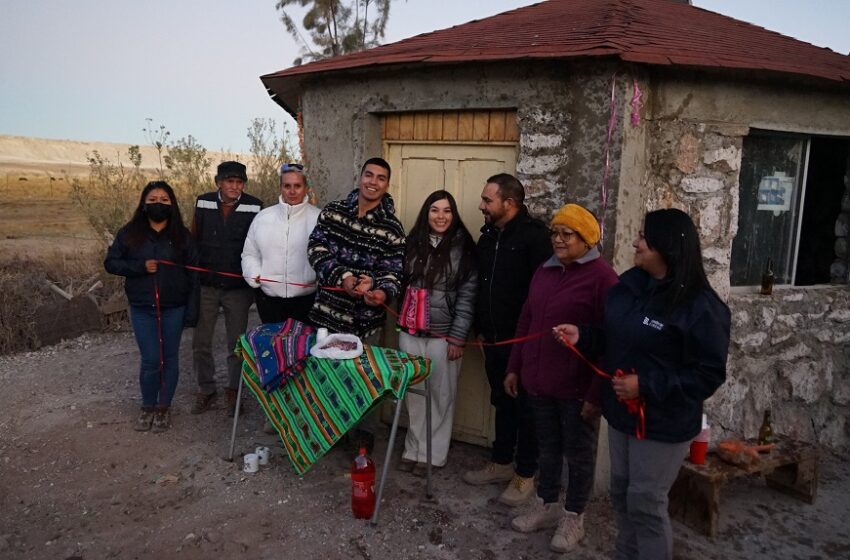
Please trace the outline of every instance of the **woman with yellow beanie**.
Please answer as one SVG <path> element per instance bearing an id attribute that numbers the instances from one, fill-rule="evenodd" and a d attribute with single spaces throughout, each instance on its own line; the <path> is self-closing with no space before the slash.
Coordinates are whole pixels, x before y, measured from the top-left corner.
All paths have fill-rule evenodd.
<path id="1" fill-rule="evenodd" d="M 584 535 L 583 513 L 592 489 L 599 421 L 600 385 L 598 377 L 567 348 L 549 336 L 514 344 L 503 385 L 508 395 L 517 396 L 520 382 L 528 394 L 539 448 L 539 474 L 536 505 L 529 512 L 512 520 L 512 527 L 519 532 L 528 532 L 557 527 L 550 544 L 552 550 L 563 553 L 572 550 Z M 549 330 L 562 323 L 601 325 L 603 320 L 603 305 L 609 288 L 617 283 L 617 275 L 601 256 L 597 247 L 601 233 L 599 223 L 591 212 L 576 204 L 567 204 L 557 211 L 550 223 L 550 237 L 554 255 L 538 268 L 531 282 L 528 298 L 523 306 L 516 333 L 518 337 L 531 333 Z M 567 459 L 569 470 L 565 505 L 558 503 L 562 482 L 563 457 Z"/>

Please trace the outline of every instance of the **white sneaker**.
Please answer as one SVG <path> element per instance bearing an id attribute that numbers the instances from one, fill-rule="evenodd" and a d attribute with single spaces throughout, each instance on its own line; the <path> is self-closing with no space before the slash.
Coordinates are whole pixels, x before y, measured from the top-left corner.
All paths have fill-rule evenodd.
<path id="1" fill-rule="evenodd" d="M 499 497 L 498 501 L 503 504 L 513 507 L 517 507 L 526 503 L 535 495 L 535 490 L 534 477 L 523 477 L 516 475 L 511 480 L 508 486 Z"/>
<path id="2" fill-rule="evenodd" d="M 542 498 L 537 497 L 530 511 L 513 519 L 511 523 L 512 528 L 517 531 L 523 533 L 528 533 L 548 528 L 556 527 L 564 516 L 566 512 L 561 504 L 556 502 L 544 504 Z"/>
<path id="3" fill-rule="evenodd" d="M 508 481 L 512 479 L 514 475 L 514 469 L 512 464 L 503 465 L 492 462 L 488 462 L 484 468 L 477 470 L 468 471 L 464 473 L 463 478 L 464 482 L 473 485 L 482 485 Z"/>
<path id="4" fill-rule="evenodd" d="M 554 551 L 563 553 L 572 551 L 583 538 L 585 534 L 583 523 L 584 514 L 578 514 L 569 511 L 565 511 L 565 515 L 561 520 L 550 543 L 550 549 Z"/>

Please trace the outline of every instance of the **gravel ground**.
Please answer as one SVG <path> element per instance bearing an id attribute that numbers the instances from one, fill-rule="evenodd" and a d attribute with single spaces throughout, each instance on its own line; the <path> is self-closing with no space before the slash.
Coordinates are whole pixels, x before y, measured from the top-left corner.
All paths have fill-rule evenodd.
<path id="1" fill-rule="evenodd" d="M 479 466 L 487 457 L 487 450 L 464 444 L 453 445 L 448 466 L 434 473 L 434 499 L 425 499 L 424 479 L 392 470 L 386 487 L 379 526 L 351 518 L 348 457 L 335 449 L 302 478 L 295 475 L 274 437 L 262 434 L 260 413 L 246 397 L 248 412 L 238 434 L 236 462 L 225 461 L 231 424 L 223 408 L 194 417 L 188 413 L 195 388 L 191 373 L 191 330 L 183 340 L 181 370 L 183 374 L 175 401 L 174 428 L 165 434 L 137 433 L 130 428 L 138 408 L 137 368 L 139 355 L 130 332 L 89 335 L 35 352 L 0 358 L 0 559 L 207 558 L 441 559 L 556 558 L 548 549 L 549 532 L 524 535 L 510 531 L 511 509 L 496 503 L 501 487 L 471 487 L 459 481 L 462 471 Z M 674 523 L 677 559 L 850 559 L 850 468 L 844 458 L 823 452 L 821 462 L 820 493 L 815 505 L 807 505 L 769 489 L 758 479 L 737 480 L 726 487 L 722 495 L 720 533 L 711 540 Z M 614 536 L 613 519 L 606 497 L 595 498 L 586 515 L 587 538 L 570 559 L 609 559 Z M 272 463 L 253 476 L 241 472 L 241 455 L 260 444 L 272 446 Z M 374 458 L 380 464 L 387 441 L 381 436 Z"/>

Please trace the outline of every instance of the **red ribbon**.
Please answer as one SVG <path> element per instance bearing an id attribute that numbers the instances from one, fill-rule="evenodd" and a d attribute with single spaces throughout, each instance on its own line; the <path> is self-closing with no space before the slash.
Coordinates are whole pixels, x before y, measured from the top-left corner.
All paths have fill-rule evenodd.
<path id="1" fill-rule="evenodd" d="M 636 438 L 640 440 L 645 439 L 646 432 L 645 425 L 645 399 L 640 396 L 630 399 L 623 399 L 618 397 L 618 400 L 625 405 L 629 413 L 637 416 L 636 434 Z M 613 376 L 604 371 L 599 368 L 588 359 L 572 344 L 562 335 L 558 333 L 557 337 L 560 342 L 572 351 L 591 368 L 593 372 L 607 379 L 620 378 L 630 374 L 637 375 L 633 367 L 629 374 L 618 368 Z"/>
<path id="2" fill-rule="evenodd" d="M 162 388 L 165 384 L 164 369 L 164 342 L 162 332 L 162 323 L 160 303 L 160 293 L 156 274 L 154 272 L 153 279 L 154 283 L 157 329 L 159 342 L 160 360 L 159 366 L 161 386 Z"/>
<path id="3" fill-rule="evenodd" d="M 472 346 L 491 347 L 509 345 L 529 341 L 549 335 L 549 331 L 543 331 L 490 343 L 478 341 L 470 342 L 454 337 L 428 331 L 423 331 L 430 336 L 443 339 L 458 346 L 467 344 Z M 645 401 L 642 396 L 631 399 L 619 399 L 626 407 L 629 412 L 638 416 L 638 423 L 636 429 L 636 437 L 641 440 L 645 438 Z M 556 335 L 559 341 L 574 352 L 576 356 L 587 364 L 595 374 L 608 379 L 628 375 L 620 369 L 617 370 L 613 376 L 600 369 L 588 359 L 573 345 L 562 336 Z M 245 278 L 240 274 L 218 271 L 191 265 L 183 265 L 169 260 L 158 260 L 159 263 L 172 266 L 182 266 L 189 270 L 214 274 L 227 277 Z M 325 290 L 340 292 L 345 291 L 342 287 L 323 286 L 302 283 L 288 282 L 258 277 L 253 280 L 260 282 L 281 283 L 301 287 L 314 287 Z M 398 313 L 383 302 L 382 307 L 393 316 L 398 317 Z M 159 316 L 158 299 L 158 287 L 157 290 L 157 311 Z M 631 374 L 636 374 L 633 368 Z"/>

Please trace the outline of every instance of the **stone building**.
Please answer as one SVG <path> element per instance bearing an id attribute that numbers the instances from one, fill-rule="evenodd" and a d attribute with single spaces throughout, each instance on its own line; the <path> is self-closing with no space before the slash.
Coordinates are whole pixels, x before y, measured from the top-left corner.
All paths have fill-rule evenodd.
<path id="1" fill-rule="evenodd" d="M 529 210 L 545 220 L 563 203 L 574 200 L 595 211 L 605 224 L 603 250 L 619 272 L 631 266 L 632 243 L 646 210 L 674 206 L 686 210 L 699 226 L 709 280 L 733 310 L 733 328 L 727 382 L 707 406 L 717 435 L 755 435 L 764 409 L 772 409 L 775 431 L 839 448 L 850 445 L 850 291 L 848 287 L 848 231 L 850 227 L 850 58 L 728 17 L 671 0 L 553 0 L 358 53 L 295 67 L 261 77 L 274 101 L 303 122 L 305 156 L 321 202 L 340 197 L 353 187 L 360 162 L 380 153 L 394 165 L 391 189 L 407 227 L 426 194 L 443 186 L 457 194 L 463 219 L 474 232 L 482 222 L 476 206 L 485 177 L 503 170 L 517 174 L 527 188 Z M 460 389 L 457 438 L 486 442 L 489 417 L 483 373 L 476 382 L 476 360 L 468 352 Z M 771 296 L 759 295 L 759 285 L 769 258 L 777 284 Z"/>

